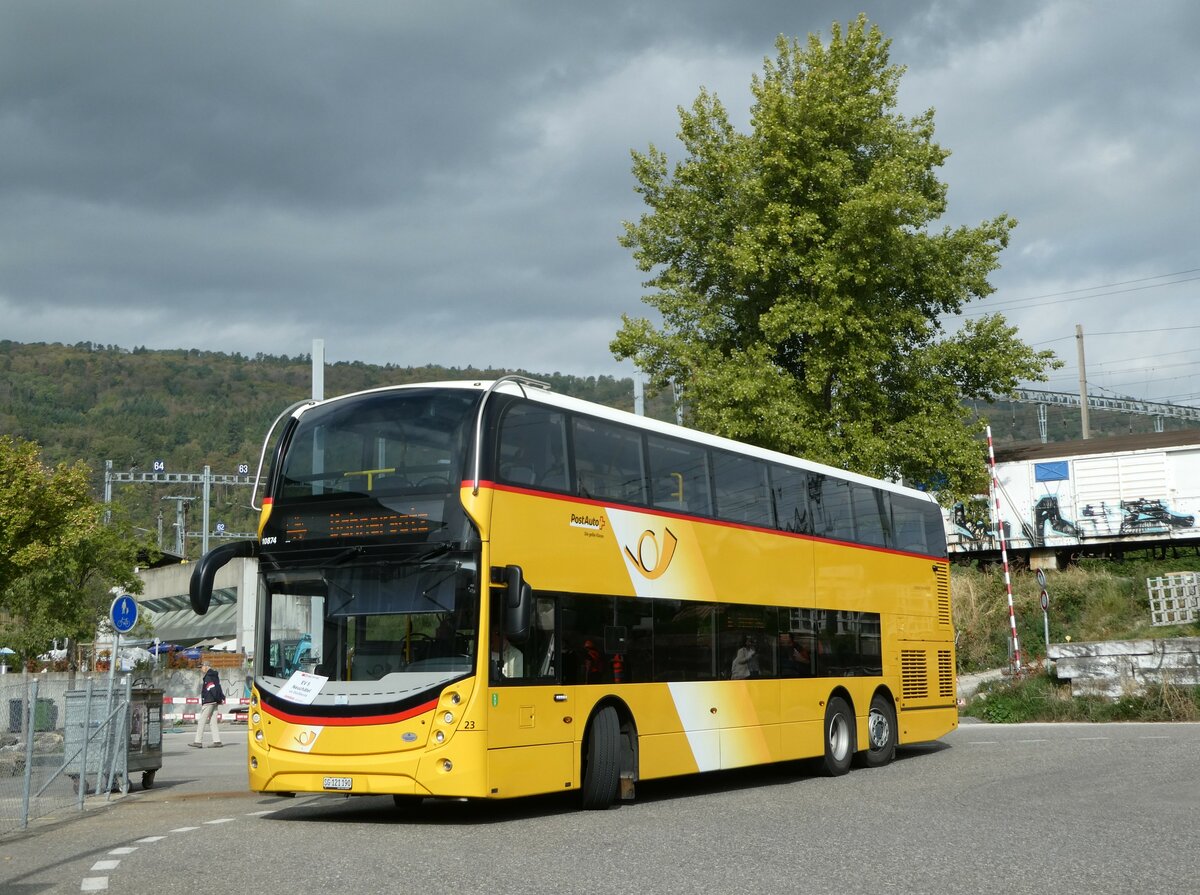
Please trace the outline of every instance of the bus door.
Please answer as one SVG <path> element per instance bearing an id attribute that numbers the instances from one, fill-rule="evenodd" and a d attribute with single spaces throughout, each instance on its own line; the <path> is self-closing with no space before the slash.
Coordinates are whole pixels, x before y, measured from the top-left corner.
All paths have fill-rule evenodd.
<path id="1" fill-rule="evenodd" d="M 521 642 L 512 642 L 503 629 L 502 595 L 493 599 L 490 632 L 488 710 L 489 788 L 492 796 L 511 797 L 564 789 L 574 786 L 574 688 L 560 685 L 559 650 L 556 640 L 555 599 L 548 597 L 535 597 L 528 636 Z"/>

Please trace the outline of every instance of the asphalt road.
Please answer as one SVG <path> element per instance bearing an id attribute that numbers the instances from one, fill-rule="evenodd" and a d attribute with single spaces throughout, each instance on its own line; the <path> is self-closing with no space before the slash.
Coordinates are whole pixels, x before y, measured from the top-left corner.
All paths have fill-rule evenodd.
<path id="1" fill-rule="evenodd" d="M 245 792 L 245 731 L 230 731 L 223 750 L 188 750 L 185 735 L 169 735 L 155 789 L 0 840 L 0 894 L 45 895 L 94 891 L 155 895 L 178 890 L 213 895 L 250 892 L 345 893 L 407 892 L 570 893 L 1018 893 L 1185 895 L 1200 892 L 1200 785 L 1197 781 L 1200 725 L 965 725 L 940 743 L 904 749 L 887 768 L 826 780 L 807 763 L 641 784 L 637 801 L 608 812 L 580 812 L 567 795 L 499 803 L 428 802 L 413 816 L 398 816 L 389 798 L 267 797 Z"/>

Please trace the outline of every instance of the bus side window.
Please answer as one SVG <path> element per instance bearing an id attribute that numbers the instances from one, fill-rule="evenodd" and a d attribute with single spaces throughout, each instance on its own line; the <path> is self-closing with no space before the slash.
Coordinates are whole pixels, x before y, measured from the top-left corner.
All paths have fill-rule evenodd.
<path id="1" fill-rule="evenodd" d="M 766 464 L 755 459 L 742 457 L 721 451 L 713 451 L 713 473 L 716 495 L 716 510 L 719 517 L 733 521 L 773 527 L 774 523 L 767 481 Z"/>
<path id="2" fill-rule="evenodd" d="M 853 510 L 849 482 L 830 476 L 824 476 L 820 491 L 820 498 L 815 507 L 816 527 L 815 533 L 820 536 L 847 542 L 853 542 L 855 536 Z"/>
<path id="3" fill-rule="evenodd" d="M 895 529 L 896 547 L 901 550 L 923 553 L 927 551 L 924 522 L 920 506 L 910 498 L 901 496 L 893 496 L 892 503 L 893 518 Z"/>
<path id="4" fill-rule="evenodd" d="M 675 509 L 698 515 L 712 515 L 712 506 L 707 449 L 698 445 L 650 434 L 647 438 L 649 469 L 654 490 L 651 500 L 652 505 L 665 509 Z"/>
<path id="5" fill-rule="evenodd" d="M 516 403 L 507 410 L 502 420 L 498 448 L 498 476 L 501 481 L 522 485 L 530 485 L 555 490 L 566 490 L 567 482 L 565 461 L 566 449 L 565 416 L 561 412 L 531 404 Z"/>
<path id="6" fill-rule="evenodd" d="M 855 526 L 855 540 L 860 543 L 876 546 L 891 546 L 891 515 L 887 492 L 861 483 L 852 483 L 851 488 Z"/>

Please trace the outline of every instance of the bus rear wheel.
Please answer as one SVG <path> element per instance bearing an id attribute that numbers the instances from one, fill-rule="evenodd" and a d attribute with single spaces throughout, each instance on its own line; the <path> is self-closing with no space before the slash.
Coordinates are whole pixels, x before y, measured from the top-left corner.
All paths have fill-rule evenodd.
<path id="1" fill-rule="evenodd" d="M 589 727 L 582 784 L 582 807 L 587 810 L 606 810 L 616 802 L 619 784 L 620 728 L 617 711 L 611 706 L 606 706 L 596 713 Z"/>
<path id="2" fill-rule="evenodd" d="M 889 700 L 881 694 L 876 694 L 872 699 L 867 722 L 868 748 L 859 755 L 858 763 L 867 768 L 881 767 L 889 763 L 894 758 L 897 742 L 897 725 L 895 712 Z"/>
<path id="3" fill-rule="evenodd" d="M 824 722 L 824 736 L 825 742 L 823 768 L 828 777 L 844 775 L 850 768 L 854 750 L 854 718 L 846 701 L 840 697 L 832 697 L 827 704 Z"/>

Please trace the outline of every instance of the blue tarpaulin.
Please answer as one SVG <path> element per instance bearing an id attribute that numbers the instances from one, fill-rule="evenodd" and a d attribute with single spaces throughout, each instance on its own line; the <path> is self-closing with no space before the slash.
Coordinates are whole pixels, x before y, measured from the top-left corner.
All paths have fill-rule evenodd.
<path id="1" fill-rule="evenodd" d="M 1067 461 L 1054 461 L 1056 462 L 1035 463 L 1035 481 L 1040 482 L 1061 481 L 1065 481 L 1069 480 L 1069 466 Z"/>

